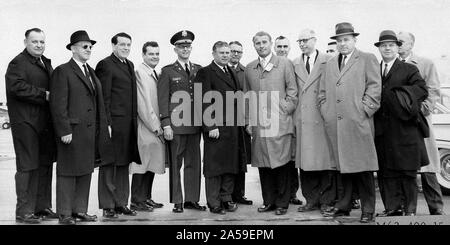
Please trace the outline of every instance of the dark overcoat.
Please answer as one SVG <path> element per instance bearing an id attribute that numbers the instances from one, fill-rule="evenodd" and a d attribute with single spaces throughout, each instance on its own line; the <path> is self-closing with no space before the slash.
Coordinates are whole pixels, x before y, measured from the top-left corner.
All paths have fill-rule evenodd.
<path id="1" fill-rule="evenodd" d="M 247 170 L 247 164 L 251 164 L 251 137 L 245 129 L 244 131 L 244 142 L 246 153 L 245 157 L 245 161 L 241 164 L 240 169 L 240 171 L 246 172 Z M 235 70 L 236 77 L 239 83 L 240 88 L 238 89 L 243 90 L 245 78 L 245 67 L 240 63 L 239 62 Z"/>
<path id="2" fill-rule="evenodd" d="M 112 138 L 114 147 L 115 165 L 120 166 L 125 166 L 132 162 L 141 163 L 138 150 L 137 141 L 137 97 L 136 80 L 133 63 L 127 59 L 125 64 L 118 59 L 113 53 L 101 61 L 97 64 L 95 71 L 102 85 L 107 117 L 112 122 Z"/>
<path id="3" fill-rule="evenodd" d="M 237 126 L 236 122 L 238 105 L 236 101 L 227 101 L 226 93 L 240 91 L 240 85 L 236 78 L 236 74 L 228 67 L 230 72 L 228 76 L 220 67 L 213 62 L 210 65 L 200 69 L 197 74 L 194 82 L 202 84 L 203 94 L 212 91 L 219 92 L 222 98 L 221 104 L 214 100 L 209 103 L 203 103 L 204 113 L 210 108 L 215 108 L 214 117 L 214 124 L 208 125 L 204 120 L 203 133 L 204 145 L 203 172 L 205 177 L 212 177 L 224 174 L 237 174 L 241 165 L 244 161 L 243 156 L 245 155 L 244 134 L 244 130 L 243 126 Z M 209 132 L 215 129 L 219 129 L 219 139 L 209 138 Z M 234 106 L 234 113 L 227 113 L 226 108 L 226 104 Z M 223 113 L 222 118 L 218 117 L 219 110 L 217 110 L 220 105 Z"/>
<path id="4" fill-rule="evenodd" d="M 108 130 L 109 123 L 106 114 L 102 92 L 102 87 L 92 68 L 87 65 L 95 86 L 95 91 L 91 87 L 90 82 L 73 59 L 68 62 L 57 67 L 53 73 L 51 81 L 50 98 L 50 105 L 55 131 L 58 138 L 57 143 L 58 154 L 57 161 L 57 174 L 63 176 L 80 176 L 92 173 L 96 165 L 105 165 L 110 164 L 114 161 L 112 145 Z M 96 121 L 99 125 L 98 146 L 101 161 L 96 163 L 95 149 L 96 131 Z M 72 140 L 70 144 L 65 144 L 60 140 L 61 136 L 72 134 Z"/>
<path id="5" fill-rule="evenodd" d="M 39 165 L 47 166 L 52 164 L 56 159 L 56 148 L 48 101 L 46 101 L 46 91 L 49 91 L 50 83 L 50 77 L 53 70 L 50 59 L 44 56 L 40 56 L 46 68 L 39 65 L 37 59 L 29 54 L 25 49 L 9 63 L 5 77 L 8 112 L 10 119 L 16 159 L 17 171 L 24 171 L 37 169 Z M 36 144 L 40 137 L 41 144 Z"/>
<path id="6" fill-rule="evenodd" d="M 425 81 L 422 78 L 417 68 L 413 65 L 402 62 L 397 58 L 386 76 L 382 78 L 382 84 L 381 107 L 374 115 L 375 131 L 375 143 L 380 170 L 391 170 L 410 171 L 419 170 L 421 166 L 429 164 L 424 141 L 424 135 L 420 129 L 420 120 L 426 120 L 419 115 L 421 103 L 427 98 L 428 94 Z M 412 100 L 416 100 L 412 109 L 413 112 L 409 114 L 402 108 L 395 91 L 399 89 L 407 89 L 410 93 Z"/>

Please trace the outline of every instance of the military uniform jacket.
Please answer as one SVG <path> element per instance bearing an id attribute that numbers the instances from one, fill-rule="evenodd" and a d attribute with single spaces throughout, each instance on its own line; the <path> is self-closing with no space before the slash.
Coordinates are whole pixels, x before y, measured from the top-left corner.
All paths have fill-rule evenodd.
<path id="1" fill-rule="evenodd" d="M 202 117 L 201 106 L 201 97 L 198 104 L 198 108 L 194 111 L 194 79 L 201 66 L 190 62 L 190 77 L 178 61 L 177 61 L 162 68 L 161 75 L 158 81 L 157 87 L 158 93 L 158 101 L 161 123 L 161 127 L 171 126 L 175 134 L 195 134 L 200 132 L 201 121 Z M 182 108 L 181 105 L 184 99 L 177 99 L 178 96 L 186 99 L 190 99 L 190 102 L 186 101 L 184 105 L 191 105 Z M 179 123 L 177 123 L 183 121 L 187 121 L 186 125 Z M 175 123 L 172 118 L 180 118 Z M 190 112 L 190 115 L 184 115 L 183 112 Z M 197 118 L 197 123 L 193 127 L 195 118 Z M 198 94 L 201 96 L 201 89 Z"/>
<path id="2" fill-rule="evenodd" d="M 50 94 L 50 106 L 54 124 L 55 132 L 58 138 L 57 143 L 58 152 L 57 159 L 57 175 L 66 176 L 82 176 L 93 172 L 95 164 L 104 165 L 114 162 L 112 144 L 107 127 L 109 123 L 106 115 L 102 93 L 102 87 L 92 68 L 88 64 L 88 68 L 95 90 L 92 89 L 89 79 L 84 74 L 80 68 L 72 58 L 69 62 L 61 65 L 56 68 L 52 76 Z M 95 162 L 96 130 L 98 123 L 98 148 L 101 160 L 100 164 Z M 72 134 L 72 140 L 70 144 L 62 144 L 60 137 Z"/>

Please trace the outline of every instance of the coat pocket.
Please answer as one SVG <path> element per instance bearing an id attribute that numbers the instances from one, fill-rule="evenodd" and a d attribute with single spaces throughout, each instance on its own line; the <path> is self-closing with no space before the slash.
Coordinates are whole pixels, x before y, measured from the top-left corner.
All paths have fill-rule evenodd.
<path id="1" fill-rule="evenodd" d="M 75 125 L 80 123 L 81 122 L 79 118 L 69 118 L 69 123 Z"/>

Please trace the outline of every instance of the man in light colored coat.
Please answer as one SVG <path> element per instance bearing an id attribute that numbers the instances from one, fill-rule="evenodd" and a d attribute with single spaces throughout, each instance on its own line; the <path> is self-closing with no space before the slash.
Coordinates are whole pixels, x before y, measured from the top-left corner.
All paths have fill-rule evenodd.
<path id="1" fill-rule="evenodd" d="M 315 47 L 316 41 L 316 35 L 314 31 L 310 29 L 304 29 L 300 33 L 297 41 L 302 51 L 302 55 L 293 61 L 296 78 L 299 91 L 299 104 L 294 114 L 294 118 L 296 133 L 296 167 L 300 168 L 300 177 L 302 188 L 302 193 L 308 203 L 304 206 L 299 207 L 298 211 L 302 212 L 315 210 L 320 207 L 324 210 L 333 205 L 336 198 L 336 164 L 331 157 L 331 151 L 326 136 L 324 122 L 317 105 L 317 97 L 321 75 L 325 71 L 326 61 L 332 57 L 318 51 Z"/>
<path id="2" fill-rule="evenodd" d="M 400 60 L 416 65 L 422 77 L 425 81 L 428 89 L 428 97 L 422 104 L 422 112 L 427 120 L 429 126 L 432 124 L 432 114 L 436 101 L 438 101 L 440 97 L 440 83 L 435 65 L 431 60 L 415 55 L 412 51 L 414 45 L 415 39 L 414 35 L 408 32 L 401 32 L 397 35 L 399 40 L 402 44 L 399 49 Z M 420 169 L 423 192 L 426 201 L 428 205 L 430 214 L 435 215 L 444 215 L 443 206 L 442 195 L 440 187 L 435 174 L 440 172 L 440 157 L 437 148 L 434 133 L 431 126 L 430 128 L 429 137 L 424 139 L 429 160 L 429 164 Z"/>
<path id="3" fill-rule="evenodd" d="M 363 52 L 355 48 L 356 38 L 359 34 L 354 32 L 354 28 L 350 23 L 344 22 L 336 25 L 336 35 L 330 38 L 336 39 L 339 54 L 327 62 L 325 72 L 321 78 L 318 98 L 321 114 L 324 118 L 326 131 L 331 143 L 332 154 L 343 185 L 343 191 L 334 207 L 324 213 L 324 216 L 348 216 L 351 210 L 351 198 L 353 190 L 357 189 L 361 199 L 362 209 L 361 222 L 372 222 L 375 209 L 375 188 L 373 172 L 378 170 L 378 164 L 374 140 L 373 115 L 380 106 L 381 86 L 381 77 L 379 73 L 379 65 L 375 55 Z"/>
<path id="4" fill-rule="evenodd" d="M 269 123 L 264 119 L 257 123 L 247 126 L 247 131 L 252 134 L 252 166 L 259 168 L 260 179 L 264 203 L 258 210 L 260 212 L 267 212 L 276 209 L 276 214 L 281 215 L 286 214 L 289 205 L 290 191 L 290 178 L 288 162 L 292 159 L 292 151 L 291 147 L 294 128 L 292 116 L 297 104 L 297 86 L 292 64 L 287 58 L 276 56 L 271 52 L 272 42 L 271 36 L 265 32 L 257 32 L 253 38 L 253 43 L 259 57 L 247 65 L 245 72 L 245 76 L 244 91 L 257 93 L 256 98 L 263 100 L 266 95 L 270 95 L 270 104 L 264 103 L 256 109 L 250 112 L 252 115 L 256 113 L 260 114 L 260 118 L 268 119 L 269 109 L 272 117 Z M 272 132 L 266 133 L 268 127 L 276 129 Z M 247 118 L 249 112 L 246 110 Z"/>
<path id="5" fill-rule="evenodd" d="M 151 195 L 153 182 L 155 174 L 161 174 L 165 173 L 165 145 L 162 138 L 163 132 L 159 118 L 159 113 L 157 93 L 157 82 L 158 76 L 155 69 L 159 61 L 159 44 L 153 41 L 145 43 L 142 50 L 142 54 L 144 62 L 140 64 L 136 70 L 137 98 L 137 106 L 138 118 L 137 116 L 138 129 L 137 142 L 142 164 L 137 164 L 133 162 L 130 166 L 130 173 L 133 174 L 131 188 L 131 208 L 140 211 L 151 211 L 155 208 L 161 208 L 163 204 L 154 202 Z"/>

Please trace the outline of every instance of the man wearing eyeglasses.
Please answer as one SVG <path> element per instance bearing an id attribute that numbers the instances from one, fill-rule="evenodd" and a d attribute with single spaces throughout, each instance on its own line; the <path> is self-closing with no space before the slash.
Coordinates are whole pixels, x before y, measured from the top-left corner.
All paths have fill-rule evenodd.
<path id="1" fill-rule="evenodd" d="M 295 70 L 297 83 L 301 94 L 299 97 L 299 104 L 296 109 L 294 119 L 296 131 L 296 167 L 300 168 L 300 177 L 303 195 L 308 203 L 298 208 L 299 212 L 310 211 L 320 209 L 323 211 L 333 205 L 336 198 L 336 168 L 333 163 L 325 132 L 324 122 L 316 105 L 319 82 L 323 73 L 327 61 L 330 57 L 329 55 L 319 52 L 315 47 L 317 41 L 315 32 L 310 29 L 304 29 L 300 33 L 297 41 L 302 52 L 302 55 L 293 61 Z"/>
<path id="2" fill-rule="evenodd" d="M 236 176 L 234 188 L 232 195 L 233 201 L 240 204 L 251 205 L 253 204 L 253 201 L 246 198 L 245 195 L 245 174 L 247 171 L 247 164 L 251 164 L 251 137 L 244 129 L 244 145 L 246 154 L 245 159 L 240 165 L 239 171 Z M 239 82 L 239 89 L 243 89 L 245 67 L 240 63 L 243 53 L 243 48 L 242 44 L 238 41 L 233 41 L 229 43 L 231 52 L 231 56 L 230 60 L 229 65 L 235 72 L 237 81 Z"/>
<path id="3" fill-rule="evenodd" d="M 112 145 L 108 128 L 110 124 L 105 110 L 101 84 L 94 71 L 87 63 L 91 55 L 92 46 L 97 42 L 90 39 L 86 31 L 81 30 L 73 33 L 66 48 L 72 51 L 73 56 L 69 62 L 57 67 L 52 76 L 50 94 L 50 104 L 57 141 L 57 171 L 56 192 L 57 212 L 60 216 L 59 224 L 74 225 L 77 221 L 84 222 L 96 221 L 97 216 L 87 214 L 91 176 L 95 166 L 111 164 L 114 160 Z"/>
<path id="4" fill-rule="evenodd" d="M 290 45 L 289 39 L 287 37 L 283 36 L 280 36 L 275 39 L 275 41 L 274 50 L 277 56 L 283 56 L 287 58 L 291 48 Z"/>
<path id="5" fill-rule="evenodd" d="M 103 216 L 107 218 L 118 218 L 117 214 L 133 216 L 137 214 L 135 210 L 131 210 L 127 207 L 130 192 L 129 179 L 129 164 L 133 162 L 140 164 L 141 162 L 139 155 L 137 143 L 137 96 L 136 79 L 133 63 L 127 59 L 130 52 L 132 41 L 131 36 L 123 32 L 117 34 L 112 37 L 111 41 L 113 53 L 98 63 L 95 71 L 101 82 L 103 87 L 103 94 L 105 101 L 106 112 L 112 126 L 112 139 L 114 147 L 114 154 L 115 160 L 114 164 L 100 167 L 99 172 L 99 183 L 98 187 L 99 203 L 100 208 L 103 209 Z"/>
<path id="6" fill-rule="evenodd" d="M 173 35 L 169 42 L 174 46 L 174 51 L 177 55 L 177 61 L 162 68 L 162 72 L 157 85 L 158 95 L 158 103 L 161 123 L 164 133 L 164 138 L 168 141 L 168 145 L 170 196 L 170 202 L 174 204 L 173 213 L 184 213 L 184 208 L 205 211 L 206 207 L 199 204 L 200 194 L 201 167 L 200 142 L 201 116 L 196 115 L 194 99 L 194 79 L 201 66 L 190 62 L 189 58 L 192 50 L 192 43 L 195 37 L 191 31 L 186 30 L 182 30 Z M 185 196 L 183 199 L 183 191 L 181 181 L 180 170 L 183 165 L 184 162 L 184 192 Z M 184 94 L 189 97 L 191 101 L 185 101 Z M 196 122 L 196 118 L 200 118 L 200 123 Z"/>
<path id="7" fill-rule="evenodd" d="M 51 195 L 53 163 L 55 159 L 56 148 L 48 101 L 49 97 L 50 77 L 53 70 L 50 59 L 46 58 L 43 54 L 45 50 L 45 34 L 40 28 L 26 30 L 24 43 L 25 49 L 10 62 L 5 76 L 8 111 L 10 117 L 13 142 L 16 158 L 17 171 L 15 175 L 17 199 L 16 212 L 16 221 L 31 224 L 40 222 L 42 218 L 57 218 L 56 214 L 51 210 Z"/>

